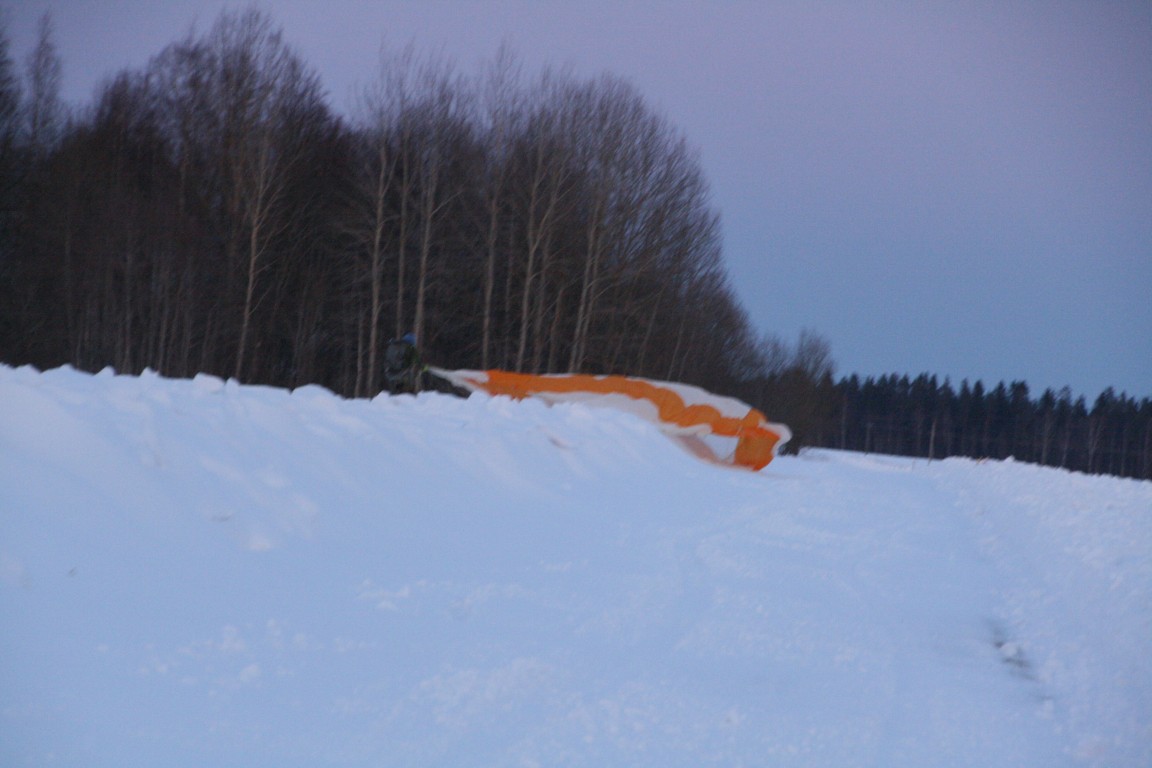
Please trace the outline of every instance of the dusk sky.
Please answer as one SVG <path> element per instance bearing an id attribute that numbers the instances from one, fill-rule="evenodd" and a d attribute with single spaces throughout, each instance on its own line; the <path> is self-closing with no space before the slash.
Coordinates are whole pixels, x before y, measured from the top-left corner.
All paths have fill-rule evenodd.
<path id="1" fill-rule="evenodd" d="M 471 75 L 507 41 L 533 76 L 549 65 L 589 77 L 607 71 L 628 79 L 697 149 L 723 224 L 724 252 L 732 282 L 756 329 L 792 340 L 806 327 L 830 340 L 838 375 L 929 372 L 952 380 L 1027 381 L 1034 393 L 1067 385 L 1091 401 L 1107 385 L 1137 396 L 1152 396 L 1152 3 L 1144 1 L 828 2 L 617 1 L 273 0 L 255 4 L 283 28 L 286 39 L 321 76 L 335 110 L 346 112 L 357 89 L 374 78 L 381 46 L 442 53 Z M 136 68 L 193 28 L 206 31 L 222 9 L 249 5 L 215 0 L 2 0 L 13 57 L 21 63 L 32 47 L 37 18 L 50 9 L 64 70 L 63 97 L 72 104 L 88 104 L 99 81 L 125 67 Z"/>

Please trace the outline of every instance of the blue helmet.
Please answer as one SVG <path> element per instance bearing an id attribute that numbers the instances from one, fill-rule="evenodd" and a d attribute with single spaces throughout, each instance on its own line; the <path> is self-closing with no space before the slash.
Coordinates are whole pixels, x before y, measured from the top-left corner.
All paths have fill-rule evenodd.
<path id="1" fill-rule="evenodd" d="M 415 334 L 411 332 L 405 334 L 401 337 L 401 341 L 402 341 L 413 346 L 417 346 L 417 340 Z"/>

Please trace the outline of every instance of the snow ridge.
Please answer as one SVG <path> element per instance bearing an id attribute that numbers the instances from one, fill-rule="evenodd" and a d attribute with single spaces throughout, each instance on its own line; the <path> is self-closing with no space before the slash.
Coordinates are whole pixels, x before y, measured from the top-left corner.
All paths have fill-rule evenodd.
<path id="1" fill-rule="evenodd" d="M 313 386 L 289 392 L 201 376 L 189 381 L 0 367 L 0 765 L 487 766 L 1146 766 L 1152 754 L 1152 483 L 1077 475 L 1008 462 L 926 461 L 825 451 L 780 458 L 759 474 L 699 462 L 642 419 L 585 407 L 429 394 L 349 402 Z"/>

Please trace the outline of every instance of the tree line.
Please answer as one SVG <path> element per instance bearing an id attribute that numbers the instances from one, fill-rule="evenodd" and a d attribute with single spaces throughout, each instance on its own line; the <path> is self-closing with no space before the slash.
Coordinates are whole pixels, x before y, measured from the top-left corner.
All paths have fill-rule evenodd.
<path id="1" fill-rule="evenodd" d="M 827 377 L 820 386 L 820 413 L 810 436 L 810 444 L 849 450 L 934 458 L 953 456 L 1017 460 L 1089 473 L 1152 479 L 1152 398 L 1136 399 L 1107 387 L 1090 405 L 1084 396 L 1075 397 L 1069 388 L 1047 389 L 1035 398 L 1024 381 L 1002 382 L 990 388 L 963 380 L 957 390 L 946 378 L 942 383 L 935 375 L 921 374 L 915 378 L 893 375 L 863 378 L 853 375 L 834 383 Z"/>
<path id="2" fill-rule="evenodd" d="M 268 16 L 253 10 L 222 14 L 209 30 L 169 45 L 140 70 L 125 70 L 108 79 L 86 107 L 69 116 L 59 104 L 59 62 L 46 18 L 22 83 L 4 38 L 0 59 L 0 129 L 3 133 L 3 220 L 0 235 L 0 354 L 9 363 L 139 372 L 146 367 L 177 378 L 201 372 L 287 387 L 316 382 L 346 396 L 372 396 L 381 389 L 381 351 L 390 338 L 412 330 L 430 361 L 449 367 L 498 367 L 521 371 L 623 372 L 729 389 L 758 343 L 723 269 L 718 221 L 695 149 L 626 82 L 608 75 L 587 79 L 549 71 L 529 79 L 509 51 L 498 53 L 479 76 L 463 77 L 450 62 L 405 51 L 385 55 L 349 118 L 332 111 L 317 76 L 288 45 Z"/>
<path id="3" fill-rule="evenodd" d="M 66 109 L 59 99 L 61 68 L 48 15 L 41 20 L 37 45 L 18 66 L 0 20 L 0 362 L 136 373 L 148 368 L 174 378 L 204 373 L 282 387 L 320 384 L 346 397 L 370 397 L 382 390 L 382 352 L 389 339 L 413 331 L 429 361 L 445 367 L 626 374 L 683 381 L 742 398 L 793 429 L 792 451 L 808 445 L 924 456 L 1009 457 L 1092 472 L 1149 477 L 1150 405 L 1107 390 L 1090 409 L 1066 390 L 1030 400 L 1025 384 L 953 388 L 931 376 L 835 379 L 828 341 L 808 330 L 793 344 L 752 330 L 723 267 L 718 219 L 695 150 L 628 82 L 609 75 L 586 79 L 551 71 L 528 77 L 513 54 L 504 48 L 475 76 L 464 76 L 448 61 L 405 50 L 385 54 L 349 116 L 331 110 L 317 74 L 292 50 L 267 14 L 252 10 L 222 14 L 204 33 L 191 33 L 159 52 L 144 68 L 116 73 L 80 109 Z"/>

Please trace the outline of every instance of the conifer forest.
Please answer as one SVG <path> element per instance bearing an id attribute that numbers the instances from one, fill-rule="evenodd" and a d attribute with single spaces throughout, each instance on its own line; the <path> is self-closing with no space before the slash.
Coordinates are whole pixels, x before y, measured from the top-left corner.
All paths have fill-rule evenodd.
<path id="1" fill-rule="evenodd" d="M 1090 403 L 1066 390 L 1033 395 L 1024 382 L 955 385 L 931 375 L 835 378 L 830 344 L 816 332 L 805 332 L 793 343 L 753 329 L 724 268 L 719 221 L 695 149 L 632 85 L 610 74 L 588 79 L 561 72 L 525 73 L 513 52 L 501 50 L 476 74 L 462 75 L 450 61 L 408 49 L 382 55 L 348 114 L 334 111 L 315 71 L 289 46 L 268 14 L 253 10 L 224 13 L 211 26 L 159 50 L 144 68 L 111 74 L 86 105 L 65 107 L 59 98 L 62 63 L 46 16 L 34 51 L 12 52 L 0 19 L 0 363 L 185 376 L 201 373 L 287 388 L 317 383 L 345 397 L 371 397 L 382 391 L 382 352 L 389 339 L 413 331 L 427 362 L 444 367 L 622 374 L 683 381 L 744 399 L 796 432 L 792 447 L 820 446 L 938 458 L 954 455 L 1022 460 L 1083 471 L 1152 478 L 1152 402 L 1107 390 Z"/>

